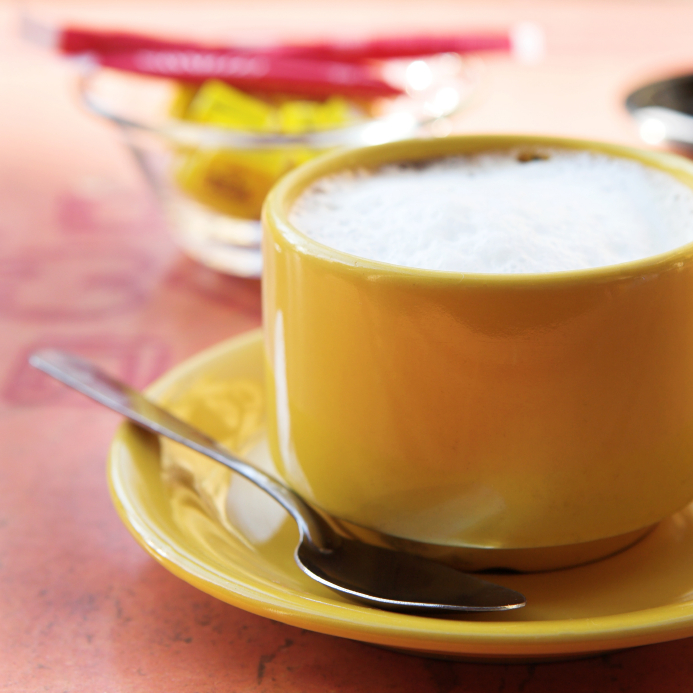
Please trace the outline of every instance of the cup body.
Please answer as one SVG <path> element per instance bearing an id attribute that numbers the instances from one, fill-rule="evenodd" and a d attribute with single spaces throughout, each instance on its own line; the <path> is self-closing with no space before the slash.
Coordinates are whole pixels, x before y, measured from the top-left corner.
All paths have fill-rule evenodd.
<path id="1" fill-rule="evenodd" d="M 591 270 L 517 275 L 459 273 L 412 269 L 361 259 L 319 244 L 292 227 L 287 216 L 295 198 L 315 179 L 349 167 L 373 167 L 392 162 L 515 148 L 578 148 L 641 161 L 693 186 L 693 164 L 675 156 L 598 143 L 550 138 L 509 136 L 472 136 L 433 140 L 416 140 L 329 154 L 287 175 L 271 193 L 264 208 L 263 297 L 270 447 L 280 475 L 305 498 L 349 527 L 419 545 L 471 550 L 497 556 L 476 567 L 552 567 L 591 559 L 627 544 L 693 499 L 693 245 L 647 259 Z M 526 565 L 507 557 L 536 554 L 554 547 L 565 557 Z M 570 556 L 565 547 L 594 545 L 596 551 Z"/>

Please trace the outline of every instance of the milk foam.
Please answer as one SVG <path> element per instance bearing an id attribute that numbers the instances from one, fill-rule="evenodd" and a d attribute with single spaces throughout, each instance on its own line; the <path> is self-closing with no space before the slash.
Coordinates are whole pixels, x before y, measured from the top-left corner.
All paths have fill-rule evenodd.
<path id="1" fill-rule="evenodd" d="M 464 272 L 499 273 L 523 273 L 574 270 L 616 264 L 664 252 L 693 241 L 693 191 L 670 175 L 634 161 L 584 151 L 546 150 L 546 159 L 527 160 L 517 151 L 438 159 L 419 164 L 390 165 L 374 171 L 347 171 L 318 180 L 299 197 L 289 217 L 294 226 L 320 243 L 363 258 L 409 267 Z"/>

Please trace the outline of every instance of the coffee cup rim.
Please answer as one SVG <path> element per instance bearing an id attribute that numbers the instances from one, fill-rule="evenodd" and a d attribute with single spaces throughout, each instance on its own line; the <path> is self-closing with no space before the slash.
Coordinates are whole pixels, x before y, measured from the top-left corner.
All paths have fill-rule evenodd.
<path id="1" fill-rule="evenodd" d="M 289 212 L 296 199 L 315 180 L 339 171 L 360 168 L 373 168 L 386 164 L 492 151 L 504 151 L 533 147 L 551 149 L 570 149 L 595 152 L 636 161 L 667 173 L 693 189 L 693 162 L 676 154 L 593 140 L 535 135 L 483 134 L 479 135 L 460 135 L 431 139 L 409 139 L 366 147 L 332 150 L 313 159 L 285 175 L 270 191 L 263 206 L 262 221 L 265 231 L 263 243 L 282 241 L 296 252 L 319 261 L 341 265 L 345 271 L 376 273 L 379 277 L 429 283 L 457 284 L 462 281 L 474 285 L 509 285 L 534 286 L 549 283 L 573 284 L 624 279 L 653 274 L 672 268 L 680 269 L 684 264 L 693 260 L 693 241 L 664 252 L 625 262 L 591 268 L 533 273 L 487 273 L 414 268 L 360 257 L 324 244 L 308 236 L 289 221 Z"/>

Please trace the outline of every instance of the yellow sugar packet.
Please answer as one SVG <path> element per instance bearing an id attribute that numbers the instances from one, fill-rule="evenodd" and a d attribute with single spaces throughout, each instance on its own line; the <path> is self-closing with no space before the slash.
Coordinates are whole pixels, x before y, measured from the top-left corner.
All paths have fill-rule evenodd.
<path id="1" fill-rule="evenodd" d="M 278 178 L 292 167 L 284 152 L 275 150 L 262 150 L 200 149 L 181 156 L 174 172 L 175 179 L 180 187 L 194 199 L 220 212 L 241 218 L 258 219 L 265 196 Z"/>
<path id="2" fill-rule="evenodd" d="M 277 130 L 277 113 L 275 108 L 267 102 L 249 95 L 218 80 L 207 80 L 199 89 L 190 103 L 185 114 L 186 119 L 200 123 L 254 132 L 272 132 Z"/>
<path id="3" fill-rule="evenodd" d="M 279 126 L 281 131 L 286 134 L 300 134 L 316 130 L 322 130 L 341 126 L 353 119 L 352 109 L 348 101 L 340 97 L 334 96 L 324 102 L 293 100 L 286 101 L 279 106 L 278 111 Z"/>
<path id="4" fill-rule="evenodd" d="M 169 112 L 172 117 L 179 119 L 185 119 L 190 105 L 199 89 L 199 85 L 195 84 L 181 82 L 176 84 L 174 95 L 169 108 Z"/>
<path id="5" fill-rule="evenodd" d="M 181 189 L 199 202 L 225 214 L 246 219 L 258 219 L 265 196 L 274 184 L 283 174 L 318 154 L 319 150 L 303 146 L 269 149 L 189 149 L 179 152 L 173 175 Z M 272 133 L 294 135 L 341 126 L 353 118 L 353 108 L 348 101 L 336 95 L 323 102 L 293 99 L 279 101 L 276 105 L 245 93 L 217 80 L 208 80 L 192 96 L 189 87 L 182 84 L 173 106 L 175 114 L 190 121 L 254 133 Z"/>

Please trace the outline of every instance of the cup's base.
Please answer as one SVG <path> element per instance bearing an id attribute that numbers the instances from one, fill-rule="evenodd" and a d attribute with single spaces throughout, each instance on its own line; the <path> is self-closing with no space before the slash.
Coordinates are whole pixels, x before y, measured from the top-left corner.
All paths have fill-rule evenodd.
<path id="1" fill-rule="evenodd" d="M 521 572 L 538 572 L 571 567 L 588 563 L 613 555 L 633 545 L 653 530 L 657 523 L 628 533 L 589 542 L 556 546 L 513 549 L 439 545 L 420 542 L 390 536 L 341 520 L 332 520 L 339 530 L 347 535 L 369 543 L 417 554 L 446 563 L 467 572 L 500 570 L 509 570 Z"/>

